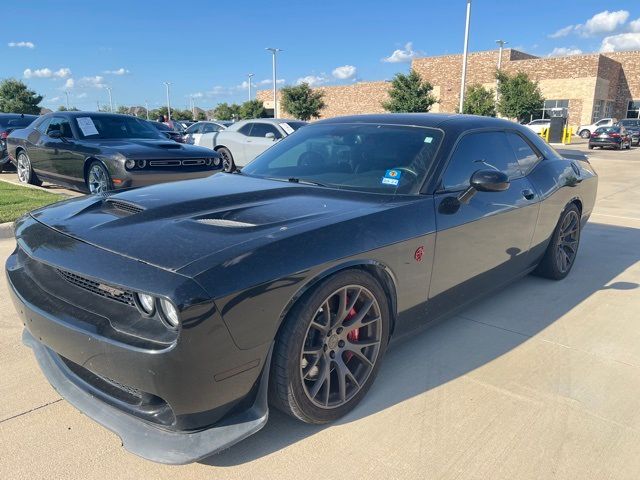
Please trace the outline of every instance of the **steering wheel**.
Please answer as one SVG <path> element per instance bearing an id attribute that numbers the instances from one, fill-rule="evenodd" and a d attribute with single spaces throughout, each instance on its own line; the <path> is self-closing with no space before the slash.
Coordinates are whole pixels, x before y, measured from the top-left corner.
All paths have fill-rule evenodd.
<path id="1" fill-rule="evenodd" d="M 403 172 L 405 172 L 411 175 L 416 179 L 418 178 L 418 174 L 412 169 L 408 167 L 395 167 L 391 170 L 397 170 Z"/>
<path id="2" fill-rule="evenodd" d="M 298 159 L 297 165 L 303 167 L 321 167 L 325 165 L 325 160 L 322 154 L 318 152 L 314 151 L 306 151 L 301 154 Z"/>

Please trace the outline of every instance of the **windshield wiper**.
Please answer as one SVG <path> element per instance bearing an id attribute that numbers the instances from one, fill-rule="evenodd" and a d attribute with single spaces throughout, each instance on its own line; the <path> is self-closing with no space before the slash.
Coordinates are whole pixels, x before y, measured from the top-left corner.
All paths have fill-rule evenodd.
<path id="1" fill-rule="evenodd" d="M 328 186 L 324 184 L 319 182 L 303 179 L 292 177 L 288 178 L 288 182 L 292 183 L 296 183 L 310 185 L 312 185 L 324 187 Z"/>

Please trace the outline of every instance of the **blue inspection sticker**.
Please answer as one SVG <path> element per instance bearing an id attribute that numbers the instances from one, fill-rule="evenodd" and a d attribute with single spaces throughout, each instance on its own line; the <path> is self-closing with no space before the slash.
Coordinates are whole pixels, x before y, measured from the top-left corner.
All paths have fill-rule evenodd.
<path id="1" fill-rule="evenodd" d="M 399 180 L 402 172 L 398 170 L 392 169 L 388 170 L 387 170 L 382 180 L 381 184 L 392 185 L 396 186 L 399 184 Z"/>

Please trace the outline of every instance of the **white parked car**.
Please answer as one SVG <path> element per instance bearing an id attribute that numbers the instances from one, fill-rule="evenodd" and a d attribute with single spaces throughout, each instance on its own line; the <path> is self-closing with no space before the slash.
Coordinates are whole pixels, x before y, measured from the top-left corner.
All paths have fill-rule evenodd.
<path id="1" fill-rule="evenodd" d="M 223 162 L 223 170 L 229 172 L 234 171 L 236 167 L 243 167 L 264 151 L 286 136 L 291 134 L 308 123 L 297 120 L 265 118 L 239 121 L 230 126 L 225 130 L 218 132 L 215 136 L 216 143 L 214 149 L 221 155 Z"/>
<path id="2" fill-rule="evenodd" d="M 618 120 L 615 118 L 604 118 L 590 125 L 581 125 L 577 131 L 579 136 L 586 139 L 590 138 L 592 132 L 601 127 L 613 126 Z"/>
<path id="3" fill-rule="evenodd" d="M 529 128 L 534 132 L 539 135 L 542 131 L 543 129 L 548 128 L 549 128 L 550 124 L 550 120 L 548 119 L 538 119 L 532 121 L 525 125 Z"/>
<path id="4" fill-rule="evenodd" d="M 200 121 L 187 128 L 185 132 L 185 143 L 194 145 L 207 147 L 213 149 L 215 145 L 215 138 L 217 133 L 225 129 L 233 123 L 228 121 Z"/>

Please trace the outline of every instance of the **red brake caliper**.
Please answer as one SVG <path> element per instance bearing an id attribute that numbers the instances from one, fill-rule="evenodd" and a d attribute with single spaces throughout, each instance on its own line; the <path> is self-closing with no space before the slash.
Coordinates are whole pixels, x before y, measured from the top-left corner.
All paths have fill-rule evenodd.
<path id="1" fill-rule="evenodd" d="M 350 342 L 354 342 L 358 340 L 359 336 L 359 329 L 354 329 L 347 334 L 347 338 Z M 354 317 L 357 313 L 356 308 L 352 308 L 345 319 L 347 321 Z M 345 352 L 346 361 L 348 361 L 353 357 L 353 353 L 349 351 Z"/>

